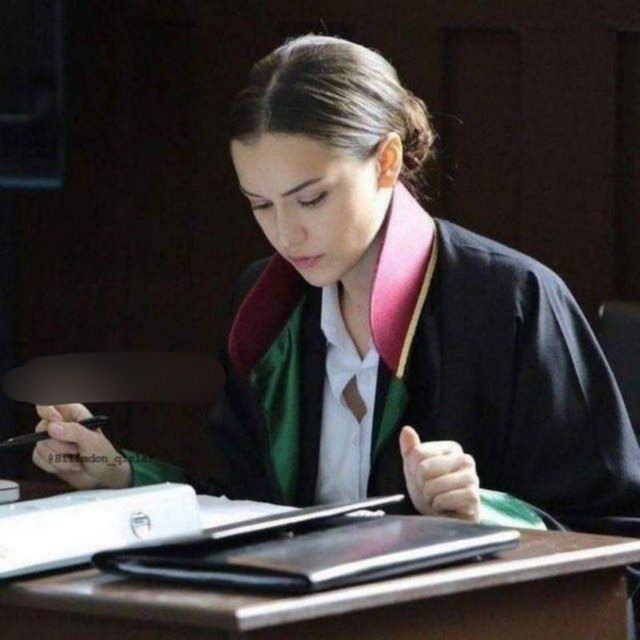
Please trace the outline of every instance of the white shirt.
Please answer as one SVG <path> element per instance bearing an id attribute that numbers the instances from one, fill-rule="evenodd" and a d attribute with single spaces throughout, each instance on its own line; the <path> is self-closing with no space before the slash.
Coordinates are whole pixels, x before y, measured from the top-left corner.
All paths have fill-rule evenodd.
<path id="1" fill-rule="evenodd" d="M 361 359 L 356 347 L 346 328 L 340 309 L 337 283 L 322 288 L 321 327 L 327 341 L 326 366 L 324 385 L 319 461 L 315 500 L 316 504 L 331 502 L 354 501 L 366 497 L 369 474 L 373 415 L 377 378 L 379 355 L 372 342 L 366 356 Z M 366 412 L 360 423 L 342 398 L 343 389 L 355 374 L 358 389 L 366 408 Z"/>

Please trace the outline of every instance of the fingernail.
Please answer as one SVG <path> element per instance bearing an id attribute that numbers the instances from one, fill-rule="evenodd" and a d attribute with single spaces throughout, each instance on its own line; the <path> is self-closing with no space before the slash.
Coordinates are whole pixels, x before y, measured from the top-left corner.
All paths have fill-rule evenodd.
<path id="1" fill-rule="evenodd" d="M 49 426 L 48 431 L 51 435 L 60 437 L 64 434 L 64 430 L 62 425 L 58 423 L 54 422 L 52 422 Z"/>

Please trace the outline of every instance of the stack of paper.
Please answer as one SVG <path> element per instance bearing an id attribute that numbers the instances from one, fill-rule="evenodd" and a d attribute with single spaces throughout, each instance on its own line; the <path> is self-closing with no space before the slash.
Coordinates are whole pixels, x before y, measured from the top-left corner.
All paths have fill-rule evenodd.
<path id="1" fill-rule="evenodd" d="M 136 545 L 145 540 L 160 540 L 167 537 L 196 533 L 201 530 L 199 507 L 194 489 L 188 484 L 164 483 L 126 489 L 78 491 L 46 498 L 4 505 L 0 505 L 0 578 L 4 578 L 89 562 L 92 555 L 98 551 L 120 546 Z"/>
<path id="2" fill-rule="evenodd" d="M 295 507 L 279 505 L 263 502 L 244 500 L 231 500 L 224 496 L 218 497 L 201 494 L 197 496 L 200 511 L 201 525 L 203 529 L 215 527 L 269 515 L 295 510 Z"/>

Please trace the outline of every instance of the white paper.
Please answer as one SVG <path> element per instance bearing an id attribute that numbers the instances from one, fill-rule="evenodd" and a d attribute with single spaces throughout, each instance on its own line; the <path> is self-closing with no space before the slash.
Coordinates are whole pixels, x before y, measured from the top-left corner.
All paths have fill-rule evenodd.
<path id="1" fill-rule="evenodd" d="M 200 509 L 201 524 L 203 529 L 226 525 L 256 518 L 293 511 L 299 511 L 297 507 L 279 505 L 270 503 L 246 500 L 231 500 L 224 496 L 214 496 L 199 494 L 197 497 Z M 362 509 L 345 515 L 354 516 L 379 516 L 384 515 L 384 511 L 380 510 L 374 511 Z"/>
<path id="2" fill-rule="evenodd" d="M 166 483 L 121 489 L 104 489 L 80 491 L 10 504 L 0 505 L 0 579 L 50 569 L 86 563 L 94 553 L 107 549 L 134 546 L 148 540 L 158 540 L 197 533 L 201 529 L 199 507 L 194 489 L 189 484 Z M 133 526 L 138 517 L 141 523 L 139 527 Z"/>
<path id="3" fill-rule="evenodd" d="M 200 509 L 201 524 L 203 529 L 226 525 L 269 515 L 278 514 L 289 511 L 297 511 L 297 507 L 286 506 L 263 502 L 244 500 L 231 500 L 224 496 L 214 496 L 199 494 L 197 498 Z"/>

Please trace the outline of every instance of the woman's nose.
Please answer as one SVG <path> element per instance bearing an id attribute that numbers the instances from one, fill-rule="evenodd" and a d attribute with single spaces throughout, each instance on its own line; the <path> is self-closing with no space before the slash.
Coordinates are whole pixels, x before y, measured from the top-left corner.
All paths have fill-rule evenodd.
<path id="1" fill-rule="evenodd" d="M 304 241 L 306 237 L 306 232 L 303 226 L 290 217 L 284 216 L 280 217 L 278 224 L 278 234 L 281 246 L 286 253 L 294 253 L 294 248 L 300 246 Z"/>

